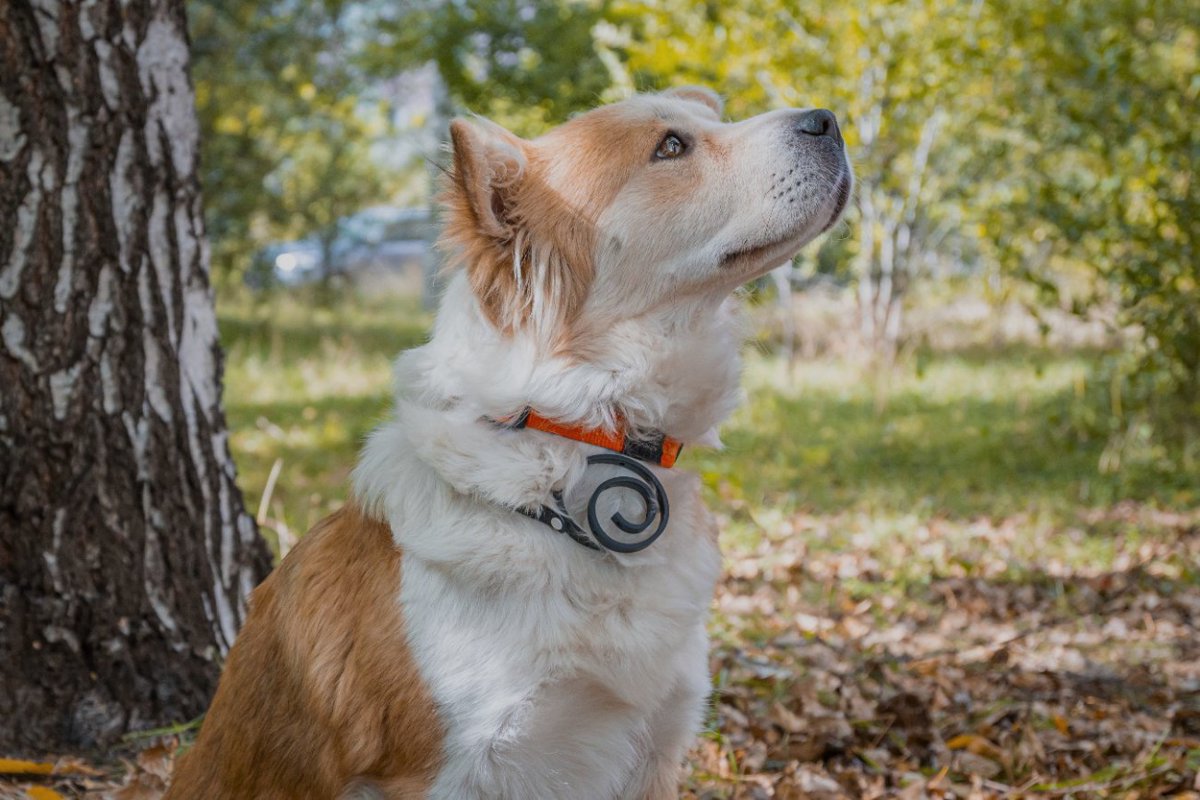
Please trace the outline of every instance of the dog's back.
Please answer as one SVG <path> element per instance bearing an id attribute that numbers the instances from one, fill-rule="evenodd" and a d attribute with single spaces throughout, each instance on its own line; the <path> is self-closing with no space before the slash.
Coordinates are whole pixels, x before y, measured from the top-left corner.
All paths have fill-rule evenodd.
<path id="1" fill-rule="evenodd" d="M 386 524 L 366 517 L 352 504 L 320 523 L 253 594 L 250 616 L 231 653 L 222 680 L 195 747 L 184 756 L 167 796 L 170 800 L 243 798 L 337 798 L 359 786 L 393 798 L 422 797 L 438 767 L 441 750 L 441 726 L 408 651 L 397 594 L 402 557 Z"/>

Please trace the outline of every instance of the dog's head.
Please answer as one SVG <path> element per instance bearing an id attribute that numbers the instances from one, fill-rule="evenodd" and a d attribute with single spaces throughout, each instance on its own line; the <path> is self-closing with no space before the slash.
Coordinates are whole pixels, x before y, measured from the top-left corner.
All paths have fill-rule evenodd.
<path id="1" fill-rule="evenodd" d="M 442 198 L 446 204 L 445 240 L 468 270 L 470 283 L 485 314 L 499 330 L 512 333 L 530 327 L 542 337 L 555 337 L 571 324 L 606 325 L 688 297 L 721 296 L 792 257 L 806 243 L 835 224 L 851 193 L 852 175 L 835 116 L 826 110 L 778 110 L 736 123 L 723 123 L 721 101 L 706 89 L 691 87 L 631 98 L 584 114 L 534 140 L 524 140 L 483 119 L 457 119 L 451 124 L 453 163 Z"/>

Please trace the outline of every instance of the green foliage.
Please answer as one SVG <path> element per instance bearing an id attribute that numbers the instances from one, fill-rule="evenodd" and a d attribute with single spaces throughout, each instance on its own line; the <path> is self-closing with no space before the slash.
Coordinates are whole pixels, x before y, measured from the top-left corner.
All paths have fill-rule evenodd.
<path id="1" fill-rule="evenodd" d="M 1140 330 L 1135 353 L 1115 369 L 1129 381 L 1124 430 L 1145 422 L 1139 411 L 1178 423 L 1200 417 L 1200 182 L 1196 178 L 1200 144 L 1195 118 L 1200 99 L 1200 22 L 1191 3 L 1112 0 L 1103 3 L 1075 2 L 1048 5 L 1029 2 L 1008 3 L 997 9 L 1011 70 L 995 70 L 996 124 L 1011 128 L 999 151 L 1009 172 L 997 188 L 998 249 L 1008 265 L 1072 304 L 1080 313 L 1115 304 L 1121 324 Z M 1070 281 L 1071 275 L 1083 275 L 1083 283 Z"/>
<path id="2" fill-rule="evenodd" d="M 1200 462 L 1183 472 L 1130 441 L 1124 458 L 1111 460 L 1107 472 L 1096 469 L 1108 448 L 1104 433 L 1090 435 L 1094 422 L 1112 415 L 1110 385 L 1091 382 L 1087 377 L 1106 357 L 1092 352 L 1058 353 L 1036 348 L 926 353 L 919 367 L 870 380 L 852 363 L 830 360 L 802 364 L 791 377 L 775 357 L 751 357 L 747 377 L 748 401 L 723 431 L 724 451 L 686 450 L 681 466 L 701 473 L 714 506 L 735 511 L 735 528 L 781 512 L 858 513 L 889 518 L 910 514 L 965 520 L 1028 513 L 1062 523 L 1080 507 L 1097 507 L 1130 497 L 1185 508 L 1196 504 Z M 423 342 L 429 319 L 412 300 L 356 294 L 315 312 L 305 297 L 239 298 L 219 304 L 222 341 L 227 353 L 226 401 L 240 481 L 251 509 L 257 509 L 273 463 L 283 460 L 269 515 L 300 535 L 345 498 L 348 475 L 365 435 L 385 417 L 392 401 L 391 360 L 399 350 Z"/>
<path id="3" fill-rule="evenodd" d="M 368 47 L 364 62 L 375 72 L 386 72 L 398 57 L 435 63 L 454 107 L 489 116 L 523 135 L 535 135 L 566 119 L 571 113 L 597 105 L 612 82 L 592 30 L 608 16 L 608 0 L 559 0 L 533 3 L 528 0 L 466 0 L 462 2 L 426 2 L 400 7 L 379 22 L 379 34 Z"/>
<path id="4" fill-rule="evenodd" d="M 1135 353 L 1115 366 L 1127 403 L 1114 405 L 1108 431 L 1123 440 L 1149 424 L 1165 442 L 1200 419 L 1200 187 L 1194 175 L 1200 156 L 1195 110 L 1200 104 L 1200 20 L 1189 3 L 1146 0 L 986 3 L 939 0 L 863 3 L 750 0 L 698 5 L 682 1 L 628 4 L 619 8 L 630 19 L 622 52 L 629 85 L 652 86 L 685 81 L 708 82 L 727 94 L 732 117 L 786 105 L 828 105 L 840 115 L 859 179 L 859 213 L 842 248 L 856 266 L 864 334 L 893 348 L 903 332 L 899 321 L 904 292 L 932 268 L 1002 272 L 1043 290 L 1043 301 L 1068 303 L 1081 314 L 1115 307 L 1118 325 L 1140 332 Z M 1095 376 L 1107 384 L 1112 372 Z"/>
<path id="5" fill-rule="evenodd" d="M 369 78 L 349 56 L 360 50 L 361 25 L 356 4 L 335 0 L 310 3 L 192 0 L 189 6 L 198 115 L 201 128 L 206 213 L 218 281 L 241 277 L 253 252 L 270 241 L 326 234 L 336 220 L 367 204 L 384 200 L 402 190 L 407 176 L 381 169 L 371 150 L 391 132 L 387 105 L 366 99 Z"/>

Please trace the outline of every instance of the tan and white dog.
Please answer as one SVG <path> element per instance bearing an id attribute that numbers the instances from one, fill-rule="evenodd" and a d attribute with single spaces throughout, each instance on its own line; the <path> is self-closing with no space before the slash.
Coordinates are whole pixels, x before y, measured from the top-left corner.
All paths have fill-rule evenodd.
<path id="1" fill-rule="evenodd" d="M 612 552 L 589 542 L 588 496 L 622 468 L 586 461 L 616 440 L 664 443 L 658 431 L 685 443 L 717 444 L 716 429 L 739 401 L 739 331 L 732 292 L 783 261 L 836 222 L 850 196 L 852 176 L 836 121 L 828 111 L 788 109 L 726 124 L 718 98 L 705 89 L 684 88 L 603 106 L 528 142 L 483 119 L 453 122 L 453 167 L 445 181 L 446 241 L 463 266 L 448 283 L 431 341 L 399 358 L 396 415 L 369 439 L 355 472 L 352 502 L 315 528 L 258 589 L 195 748 L 182 759 L 169 798 L 396 798 L 550 800 L 663 800 L 676 796 L 680 763 L 700 724 L 709 688 L 705 622 L 719 568 L 716 526 L 701 501 L 698 478 L 663 467 L 672 460 L 634 450 L 664 489 L 671 515 L 661 536 L 641 552 Z M 600 517 L 632 519 L 651 513 L 636 493 L 620 486 L 604 493 Z M 543 430 L 509 424 L 528 408 L 553 424 Z M 563 521 L 577 523 L 581 542 L 562 534 Z"/>

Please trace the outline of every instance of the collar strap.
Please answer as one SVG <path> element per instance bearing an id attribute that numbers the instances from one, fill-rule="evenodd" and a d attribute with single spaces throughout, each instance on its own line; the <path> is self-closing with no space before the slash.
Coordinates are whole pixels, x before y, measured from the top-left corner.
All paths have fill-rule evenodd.
<path id="1" fill-rule="evenodd" d="M 643 461 L 655 464 L 665 468 L 673 467 L 683 446 L 682 442 L 657 431 L 641 438 L 633 438 L 621 430 L 610 432 L 603 429 L 563 424 L 546 418 L 527 407 L 516 417 L 502 423 L 507 427 L 514 429 L 530 428 L 603 448 Z"/>
<path id="2" fill-rule="evenodd" d="M 541 506 L 536 509 L 516 509 L 519 513 L 546 525 L 556 532 L 565 534 L 575 542 L 590 550 L 603 552 L 604 548 L 592 540 L 584 531 L 569 515 L 566 510 L 561 491 L 554 491 L 552 495 L 556 508 L 545 505 Z"/>

